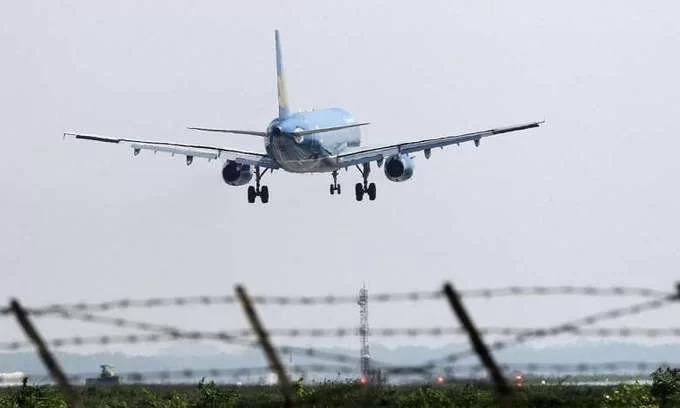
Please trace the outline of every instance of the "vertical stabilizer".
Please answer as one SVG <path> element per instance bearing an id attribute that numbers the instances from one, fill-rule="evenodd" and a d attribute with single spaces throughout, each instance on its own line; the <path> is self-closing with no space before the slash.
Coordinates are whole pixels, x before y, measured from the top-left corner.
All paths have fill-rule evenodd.
<path id="1" fill-rule="evenodd" d="M 275 29 L 276 66 L 277 72 L 277 83 L 278 105 L 279 118 L 284 118 L 289 115 L 290 110 L 289 109 L 286 86 L 284 73 L 283 71 L 281 47 L 279 35 L 279 31 Z"/>

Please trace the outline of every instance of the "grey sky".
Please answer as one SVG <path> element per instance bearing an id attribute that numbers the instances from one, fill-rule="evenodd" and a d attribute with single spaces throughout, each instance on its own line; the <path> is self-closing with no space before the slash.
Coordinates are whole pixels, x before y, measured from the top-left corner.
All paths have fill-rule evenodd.
<path id="1" fill-rule="evenodd" d="M 231 293 L 234 282 L 244 282 L 252 292 L 276 294 L 356 293 L 363 280 L 373 293 L 437 288 L 445 278 L 464 288 L 543 284 L 637 285 L 668 289 L 679 279 L 678 208 L 680 85 L 678 6 L 675 2 L 450 2 L 328 2 L 204 2 L 191 6 L 184 2 L 46 2 L 3 2 L 0 25 L 0 108 L 4 153 L 0 165 L 2 231 L 0 235 L 0 299 L 16 296 L 29 304 L 128 297 Z M 145 152 L 135 159 L 127 148 L 60 139 L 65 130 L 116 136 L 198 142 L 262 150 L 259 138 L 191 133 L 186 126 L 262 129 L 276 113 L 273 30 L 281 29 L 290 103 L 296 108 L 344 106 L 371 124 L 363 130 L 363 142 L 375 145 L 547 118 L 548 124 L 540 129 L 485 139 L 477 150 L 472 144 L 434 152 L 429 162 L 419 155 L 412 181 L 391 184 L 378 169 L 371 178 L 378 184 L 378 201 L 357 203 L 348 191 L 360 179 L 356 170 L 339 175 L 346 193 L 340 198 L 328 195 L 329 175 L 290 175 L 280 171 L 266 177 L 272 197 L 269 205 L 248 205 L 244 188 L 227 187 L 219 176 L 220 164 L 198 160 L 188 169 L 181 158 Z M 621 300 L 527 300 L 471 304 L 480 323 L 528 325 L 549 323 L 620 304 Z M 452 319 L 444 304 L 373 306 L 370 319 L 374 326 L 451 324 Z M 264 310 L 272 327 L 355 325 L 356 307 L 333 309 Z M 130 314 L 200 328 L 243 326 L 238 310 L 192 310 Z M 672 325 L 671 311 L 626 322 L 631 324 Z M 52 321 L 44 325 L 51 335 L 65 335 L 75 328 Z M 3 338 L 19 337 L 13 322 L 0 321 Z"/>

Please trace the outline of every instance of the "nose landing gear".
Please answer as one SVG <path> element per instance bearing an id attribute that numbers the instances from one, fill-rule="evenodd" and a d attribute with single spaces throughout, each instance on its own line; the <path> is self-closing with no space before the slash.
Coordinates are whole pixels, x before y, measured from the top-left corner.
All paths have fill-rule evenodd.
<path id="1" fill-rule="evenodd" d="M 365 162 L 361 168 L 357 164 L 357 168 L 360 172 L 363 178 L 363 183 L 357 183 L 355 186 L 355 195 L 357 201 L 362 201 L 364 194 L 368 194 L 369 200 L 373 201 L 376 197 L 376 188 L 375 183 L 368 183 L 368 177 L 370 173 L 370 164 Z"/>
<path id="2" fill-rule="evenodd" d="M 336 191 L 339 196 L 341 193 L 341 188 L 340 184 L 337 183 L 337 178 L 338 174 L 337 170 L 336 170 L 332 172 L 333 182 L 334 183 L 330 185 L 330 193 L 331 195 L 335 194 Z"/>
<path id="3" fill-rule="evenodd" d="M 264 185 L 260 187 L 260 181 L 266 170 L 262 171 L 259 166 L 255 166 L 255 176 L 256 186 L 249 186 L 247 195 L 249 203 L 255 203 L 256 197 L 260 197 L 262 203 L 268 203 L 269 199 L 269 195 L 268 186 Z"/>

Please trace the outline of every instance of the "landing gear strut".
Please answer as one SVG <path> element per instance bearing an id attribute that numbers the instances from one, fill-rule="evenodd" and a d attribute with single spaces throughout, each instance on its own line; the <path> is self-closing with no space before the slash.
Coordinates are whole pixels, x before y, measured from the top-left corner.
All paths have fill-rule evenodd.
<path id="1" fill-rule="evenodd" d="M 373 201 L 376 197 L 376 187 L 374 183 L 368 183 L 368 177 L 370 173 L 370 163 L 363 163 L 362 167 L 356 166 L 360 172 L 363 178 L 363 184 L 358 182 L 355 186 L 355 193 L 357 201 L 362 201 L 364 194 L 368 194 L 369 200 Z"/>
<path id="2" fill-rule="evenodd" d="M 255 166 L 255 179 L 256 185 L 248 187 L 248 203 L 254 203 L 258 195 L 263 203 L 268 203 L 269 195 L 268 186 L 264 185 L 260 186 L 261 179 L 266 171 L 266 169 L 262 172 L 259 166 Z"/>
<path id="3" fill-rule="evenodd" d="M 336 191 L 339 196 L 341 193 L 341 188 L 340 184 L 337 183 L 338 171 L 336 170 L 332 172 L 333 182 L 334 183 L 330 185 L 330 193 L 331 195 L 335 194 Z"/>

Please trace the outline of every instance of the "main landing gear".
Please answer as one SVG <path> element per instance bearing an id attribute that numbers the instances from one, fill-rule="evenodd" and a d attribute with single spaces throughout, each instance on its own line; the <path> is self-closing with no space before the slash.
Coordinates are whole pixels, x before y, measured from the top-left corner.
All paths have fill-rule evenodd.
<path id="1" fill-rule="evenodd" d="M 334 183 L 330 185 L 330 195 L 334 195 L 336 191 L 339 196 L 341 193 L 341 188 L 340 184 L 337 183 L 338 171 L 336 170 L 332 172 L 333 182 Z"/>
<path id="2" fill-rule="evenodd" d="M 259 166 L 255 166 L 255 170 L 256 186 L 248 186 L 248 203 L 254 203 L 258 195 L 263 203 L 268 203 L 269 199 L 269 195 L 268 186 L 264 185 L 260 187 L 260 181 L 266 170 L 262 171 Z"/>
<path id="3" fill-rule="evenodd" d="M 356 166 L 360 172 L 363 178 L 363 184 L 358 182 L 355 186 L 355 193 L 357 201 L 362 201 L 364 194 L 368 194 L 369 200 L 373 201 L 376 197 L 376 187 L 374 183 L 368 183 L 368 177 L 370 173 L 370 163 L 363 163 L 362 167 Z"/>

